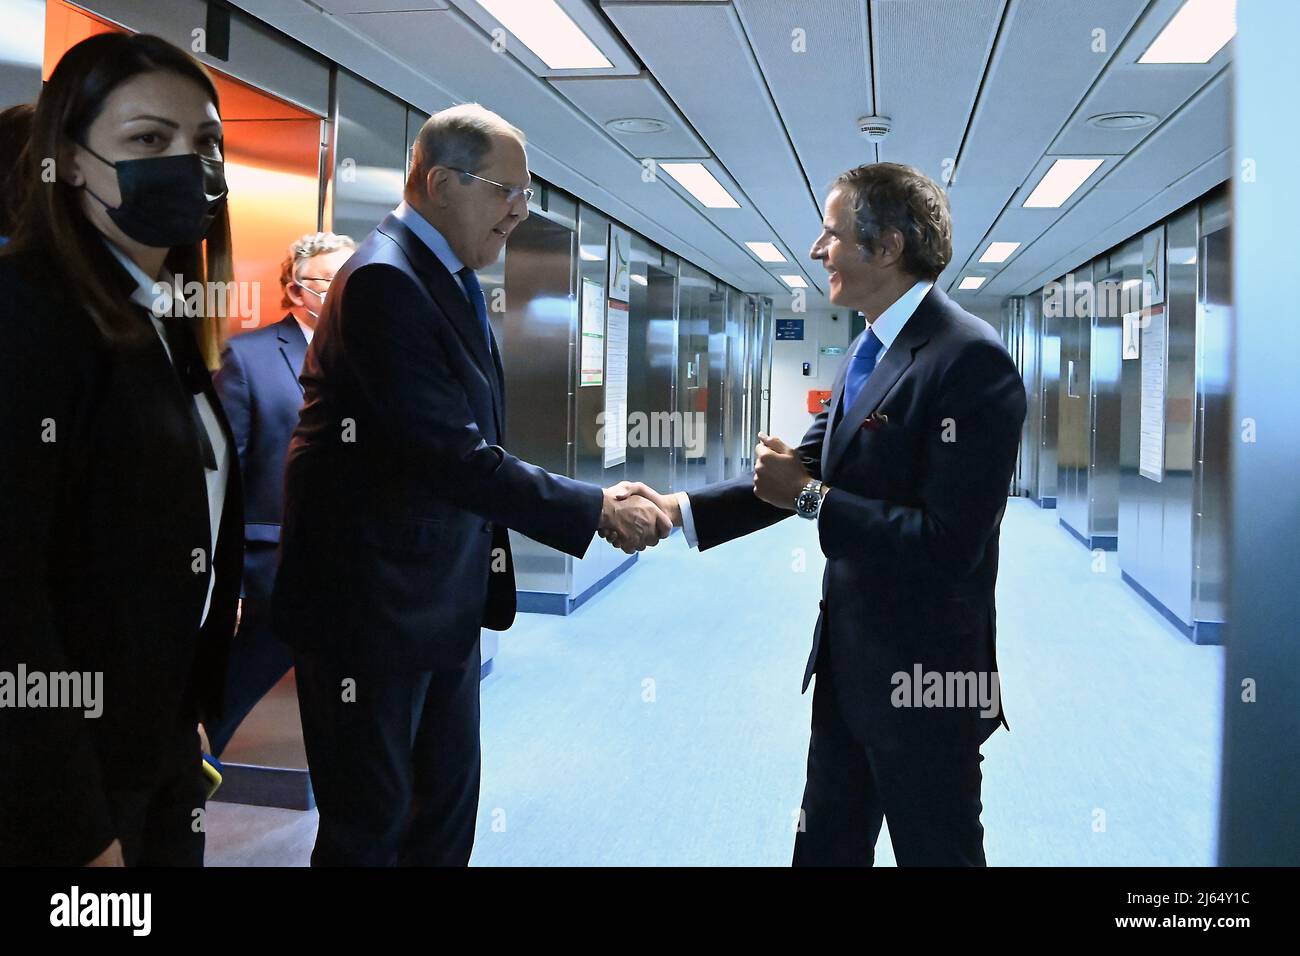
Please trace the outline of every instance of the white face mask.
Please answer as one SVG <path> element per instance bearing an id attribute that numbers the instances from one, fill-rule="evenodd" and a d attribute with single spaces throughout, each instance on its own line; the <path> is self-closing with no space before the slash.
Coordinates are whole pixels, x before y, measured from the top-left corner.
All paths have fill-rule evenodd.
<path id="1" fill-rule="evenodd" d="M 327 293 L 321 293 L 311 289 L 300 283 L 296 283 L 299 289 L 318 297 L 322 306 Z M 314 318 L 319 320 L 320 314 L 304 305 L 303 308 Z"/>

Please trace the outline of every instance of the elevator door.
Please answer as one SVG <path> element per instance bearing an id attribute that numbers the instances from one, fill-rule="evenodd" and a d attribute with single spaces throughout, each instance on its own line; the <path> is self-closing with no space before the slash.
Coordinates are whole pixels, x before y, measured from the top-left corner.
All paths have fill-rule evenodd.
<path id="1" fill-rule="evenodd" d="M 673 379 L 676 331 L 674 304 L 676 276 L 654 265 L 645 265 L 644 286 L 640 281 L 639 263 L 635 263 L 629 307 L 628 415 L 639 415 L 642 442 L 629 441 L 627 453 L 627 474 L 630 480 L 639 480 L 662 492 L 672 488 L 673 431 L 671 413 L 673 409 Z"/>
<path id="2" fill-rule="evenodd" d="M 504 258 L 504 334 L 498 336 L 506 380 L 507 447 L 513 455 L 558 474 L 573 475 L 572 346 L 576 325 L 576 308 L 573 293 L 575 232 L 567 226 L 534 213 L 513 230 Z M 511 541 L 519 591 L 568 594 L 568 556 L 511 531 Z"/>
<path id="3" fill-rule="evenodd" d="M 683 263 L 680 267 L 678 345 L 678 416 L 681 438 L 678 449 L 677 481 L 679 490 L 699 489 L 707 483 L 709 383 L 709 318 L 712 281 L 702 272 Z"/>

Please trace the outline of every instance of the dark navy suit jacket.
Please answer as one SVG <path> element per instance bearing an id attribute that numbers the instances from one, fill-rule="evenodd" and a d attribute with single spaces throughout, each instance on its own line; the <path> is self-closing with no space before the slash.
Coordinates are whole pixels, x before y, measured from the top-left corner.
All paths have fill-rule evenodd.
<path id="1" fill-rule="evenodd" d="M 480 626 L 504 630 L 514 621 L 516 594 L 507 528 L 575 556 L 584 554 L 596 531 L 604 499 L 601 487 L 553 475 L 505 451 L 503 371 L 494 339 L 490 344 L 458 281 L 420 239 L 391 214 L 362 243 L 335 277 L 303 368 L 305 402 L 289 449 L 285 512 L 272 615 L 278 635 L 296 649 L 352 666 L 388 669 L 426 669 L 463 664 L 478 641 Z"/>
<path id="2" fill-rule="evenodd" d="M 805 691 L 823 650 L 828 651 L 835 695 L 850 726 L 865 744 L 887 746 L 909 741 L 983 741 L 1003 722 L 999 701 L 996 716 L 981 716 L 982 707 L 895 707 L 896 673 L 971 674 L 991 691 L 996 670 L 994 589 L 998 562 L 998 537 L 1026 409 L 1024 382 L 991 326 L 961 309 L 936 287 L 931 289 L 882 357 L 852 407 L 842 408 L 846 362 L 835 383 L 830 407 L 817 416 L 798 449 L 810 473 L 830 485 L 818 519 L 820 543 L 827 559 L 821 605 L 803 686 Z M 749 475 L 689 493 L 699 547 L 706 549 L 794 515 L 756 498 Z"/>
<path id="3" fill-rule="evenodd" d="M 291 436 L 297 424 L 304 393 L 298 378 L 307 349 L 306 337 L 291 313 L 275 324 L 230 339 L 214 381 L 234 435 L 243 482 L 245 517 L 244 536 L 246 545 L 242 596 L 247 599 L 268 600 L 272 592 L 283 510 L 284 467 Z"/>

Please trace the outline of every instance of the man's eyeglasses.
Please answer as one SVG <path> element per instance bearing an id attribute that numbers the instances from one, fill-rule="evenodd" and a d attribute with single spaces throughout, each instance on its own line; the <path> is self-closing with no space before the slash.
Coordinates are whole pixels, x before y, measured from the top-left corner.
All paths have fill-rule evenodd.
<path id="1" fill-rule="evenodd" d="M 477 175 L 456 167 L 446 167 L 466 176 L 495 186 L 503 192 L 507 204 L 514 204 L 522 195 L 527 203 L 533 198 L 535 191 L 532 187 L 512 187 Z"/>

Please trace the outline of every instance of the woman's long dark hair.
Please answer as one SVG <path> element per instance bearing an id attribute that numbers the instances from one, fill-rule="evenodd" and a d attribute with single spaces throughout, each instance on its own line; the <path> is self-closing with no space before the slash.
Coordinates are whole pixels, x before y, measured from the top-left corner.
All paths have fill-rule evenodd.
<path id="1" fill-rule="evenodd" d="M 133 345 L 152 332 L 121 289 L 116 262 L 82 209 L 80 190 L 58 178 L 50 182 L 44 160 L 66 156 L 70 144 L 83 142 L 106 97 L 120 84 L 137 75 L 154 72 L 170 72 L 200 84 L 220 112 L 219 96 L 207 69 L 189 53 L 156 36 L 108 33 L 82 40 L 67 51 L 56 66 L 38 100 L 25 164 L 30 190 L 12 240 L 0 254 L 36 253 L 44 256 L 59 273 L 65 293 L 87 312 L 106 342 L 115 345 Z M 172 248 L 165 259 L 167 269 L 189 281 L 230 283 L 232 276 L 231 240 L 228 212 L 224 204 L 208 231 L 206 242 Z M 209 369 L 217 368 L 224 322 L 222 315 L 209 315 L 192 321 L 192 329 Z"/>

